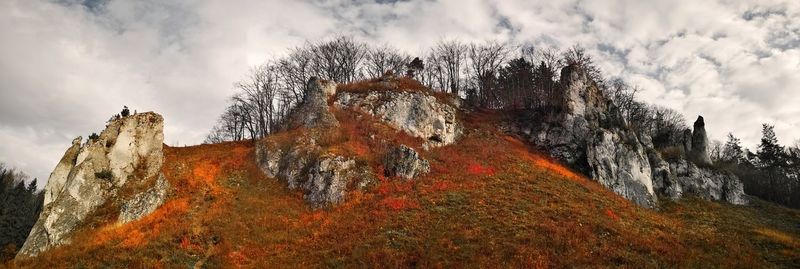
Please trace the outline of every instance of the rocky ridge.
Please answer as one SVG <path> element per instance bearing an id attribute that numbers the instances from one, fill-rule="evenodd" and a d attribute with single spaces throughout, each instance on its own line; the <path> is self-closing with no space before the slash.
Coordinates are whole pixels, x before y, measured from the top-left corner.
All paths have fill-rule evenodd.
<path id="1" fill-rule="evenodd" d="M 45 188 L 45 205 L 27 240 L 19 252 L 18 257 L 35 256 L 39 253 L 50 248 L 70 242 L 72 233 L 82 225 L 85 219 L 100 207 L 108 204 L 122 206 L 118 221 L 122 223 L 132 221 L 150 213 L 165 201 L 169 185 L 164 179 L 161 170 L 163 162 L 163 118 L 158 114 L 147 112 L 124 117 L 110 121 L 105 130 L 95 139 L 90 139 L 82 146 L 80 137 L 76 138 L 54 170 Z M 135 186 L 150 186 L 145 192 L 134 192 L 134 198 L 120 197 L 120 190 L 131 189 Z"/>
<path id="2" fill-rule="evenodd" d="M 439 102 L 435 97 L 421 93 L 398 91 L 369 91 L 365 93 L 336 92 L 336 84 L 332 82 L 323 82 L 313 77 L 308 83 L 308 92 L 304 101 L 288 118 L 286 125 L 288 130 L 302 129 L 302 133 L 288 142 L 284 141 L 279 143 L 269 136 L 256 144 L 256 160 L 260 168 L 266 175 L 286 182 L 289 189 L 299 189 L 304 192 L 304 197 L 315 209 L 344 202 L 349 191 L 361 189 L 376 181 L 377 173 L 411 179 L 428 172 L 430 168 L 428 163 L 413 149 L 404 145 L 394 145 L 392 150 L 382 159 L 384 171 L 373 171 L 372 167 L 356 160 L 355 156 L 348 156 L 326 151 L 326 147 L 320 141 L 335 128 L 339 127 L 339 122 L 333 114 L 326 100 L 334 98 L 334 108 L 365 113 L 412 136 L 422 139 L 424 148 L 442 146 L 454 143 L 461 132 L 461 127 L 456 118 L 456 107 Z M 392 87 L 398 86 L 387 78 Z"/>
<path id="3" fill-rule="evenodd" d="M 560 112 L 515 120 L 502 126 L 509 132 L 526 138 L 555 157 L 581 170 L 595 180 L 620 195 L 642 206 L 654 207 L 658 200 L 658 196 L 677 199 L 689 193 L 711 200 L 721 200 L 736 204 L 746 204 L 741 182 L 732 174 L 697 166 L 710 164 L 705 124 L 701 116 L 694 125 L 694 131 L 685 131 L 682 145 L 686 153 L 683 159 L 676 161 L 666 161 L 654 147 L 649 137 L 637 133 L 630 127 L 612 101 L 607 98 L 598 87 L 580 67 L 568 66 L 562 70 L 561 83 L 564 87 L 564 105 Z"/>

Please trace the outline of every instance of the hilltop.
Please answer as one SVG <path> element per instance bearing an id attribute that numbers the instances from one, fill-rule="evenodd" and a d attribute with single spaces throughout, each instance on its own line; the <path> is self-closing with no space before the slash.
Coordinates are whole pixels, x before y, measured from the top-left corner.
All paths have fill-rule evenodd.
<path id="1" fill-rule="evenodd" d="M 537 144 L 511 123 L 519 123 L 519 114 L 472 108 L 447 95 L 433 93 L 408 78 L 387 77 L 345 85 L 312 78 L 305 101 L 296 108 L 281 131 L 258 140 L 183 147 L 172 147 L 136 142 L 144 153 L 155 148 L 146 166 L 137 158 L 114 162 L 131 169 L 114 170 L 109 183 L 92 183 L 92 177 L 102 182 L 102 174 L 86 171 L 82 181 L 74 168 L 66 169 L 64 186 L 102 186 L 102 195 L 77 197 L 85 213 L 72 227 L 60 226 L 66 241 L 47 241 L 52 245 L 34 257 L 20 257 L 9 265 L 21 267 L 238 267 L 567 267 L 795 267 L 800 266 L 800 212 L 748 197 L 747 205 L 732 204 L 735 190 L 712 184 L 736 179 L 725 176 L 695 177 L 661 171 L 672 187 L 654 185 L 647 189 L 619 187 L 616 182 L 645 182 L 654 178 L 625 178 L 621 172 L 603 173 L 605 179 L 586 177 L 605 170 L 595 163 L 630 164 L 630 158 L 603 158 L 605 153 L 594 154 L 596 161 L 570 163 L 546 144 Z M 77 146 L 79 152 L 91 152 L 112 158 L 121 128 L 137 124 L 131 141 L 160 137 L 160 118 L 144 112 L 116 120 L 96 141 Z M 586 130 L 621 136 L 630 131 L 612 120 Z M 645 142 L 628 142 L 632 153 L 652 172 Z M 49 207 L 61 206 L 69 193 L 69 187 L 62 187 Z M 713 174 L 717 172 L 684 161 L 684 167 Z M 599 101 L 582 107 L 608 114 Z M 86 160 L 76 156 L 72 163 L 83 168 Z M 692 182 L 710 182 L 711 187 L 695 188 Z M 617 142 L 604 146 L 624 153 Z M 682 185 L 680 196 L 669 193 Z M 593 120 L 595 112 L 579 115 Z"/>

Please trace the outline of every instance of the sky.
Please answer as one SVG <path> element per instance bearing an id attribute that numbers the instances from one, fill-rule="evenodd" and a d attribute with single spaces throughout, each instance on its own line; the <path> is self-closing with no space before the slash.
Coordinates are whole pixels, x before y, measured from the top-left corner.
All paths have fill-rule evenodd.
<path id="1" fill-rule="evenodd" d="M 360 1 L 136 0 L 1 0 L 0 9 L 0 161 L 45 181 L 74 137 L 102 131 L 106 120 L 126 105 L 138 111 L 156 111 L 165 117 L 165 144 L 174 145 L 200 144 L 226 105 L 226 99 L 234 93 L 233 83 L 245 76 L 250 67 L 286 53 L 289 48 L 336 35 L 348 35 L 371 43 L 392 45 L 414 55 L 444 38 L 466 41 L 500 40 L 563 48 L 579 44 L 587 49 L 606 77 L 619 77 L 641 88 L 640 100 L 678 110 L 690 123 L 699 115 L 704 116 L 709 136 L 720 141 L 731 131 L 752 149 L 759 142 L 761 123 L 773 124 L 782 144 L 793 144 L 800 136 L 800 0 L 590 0 L 538 0 Z"/>

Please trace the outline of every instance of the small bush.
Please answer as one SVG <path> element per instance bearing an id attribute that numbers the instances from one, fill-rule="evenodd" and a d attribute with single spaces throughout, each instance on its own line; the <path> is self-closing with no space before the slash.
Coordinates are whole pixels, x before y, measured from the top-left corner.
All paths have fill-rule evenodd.
<path id="1" fill-rule="evenodd" d="M 98 178 L 102 179 L 109 180 L 109 181 L 113 179 L 113 174 L 110 169 L 105 169 L 103 170 L 95 173 L 95 177 Z"/>
<path id="2" fill-rule="evenodd" d="M 99 135 L 95 133 L 93 133 L 88 136 L 89 140 L 94 141 L 95 141 L 99 139 Z"/>
<path id="3" fill-rule="evenodd" d="M 122 117 L 126 117 L 130 115 L 130 112 L 128 107 L 126 106 L 125 105 L 120 114 Z"/>

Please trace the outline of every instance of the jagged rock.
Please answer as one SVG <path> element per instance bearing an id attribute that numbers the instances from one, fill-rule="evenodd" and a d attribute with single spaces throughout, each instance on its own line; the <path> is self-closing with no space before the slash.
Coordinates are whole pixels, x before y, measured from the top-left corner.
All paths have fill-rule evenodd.
<path id="1" fill-rule="evenodd" d="M 424 147 L 436 147 L 453 144 L 462 133 L 462 128 L 456 117 L 457 112 L 455 107 L 438 101 L 435 97 L 423 93 L 396 91 L 371 91 L 366 93 L 354 93 L 342 92 L 337 94 L 335 105 L 341 108 L 346 108 L 361 111 L 371 115 L 413 136 L 425 139 Z"/>
<path id="2" fill-rule="evenodd" d="M 704 120 L 702 116 L 698 116 L 697 120 L 694 122 L 693 129 L 691 144 L 691 155 L 694 161 L 700 164 L 711 164 L 710 154 L 708 153 L 709 143 L 706 132 Z"/>
<path id="3" fill-rule="evenodd" d="M 512 129 L 518 134 L 527 137 L 534 144 L 543 148 L 553 156 L 577 168 L 620 195 L 642 206 L 652 207 L 657 200 L 652 181 L 652 170 L 645 150 L 635 132 L 630 129 L 619 111 L 582 69 L 575 66 L 568 66 L 562 70 L 561 84 L 565 86 L 563 108 L 556 113 L 530 116 L 535 117 L 517 121 Z"/>
<path id="4" fill-rule="evenodd" d="M 79 136 L 73 140 L 70 149 L 69 147 L 59 162 L 54 170 L 51 174 L 44 189 L 44 198 L 43 207 L 45 207 L 53 201 L 60 192 L 66 182 L 70 172 L 75 165 L 81 146 L 82 137 Z"/>
<path id="5" fill-rule="evenodd" d="M 72 166 L 65 180 L 60 177 L 71 162 L 74 146 L 67 151 L 65 164 L 59 163 L 54 172 L 58 179 L 47 184 L 45 197 L 52 199 L 43 209 L 27 240 L 19 252 L 18 257 L 34 256 L 52 247 L 68 243 L 72 232 L 82 223 L 86 217 L 115 196 L 129 182 L 145 182 L 160 176 L 163 159 L 163 118 L 157 114 L 150 112 L 112 120 L 96 140 L 89 140 L 79 150 Z M 159 205 L 147 205 L 150 207 Z"/>
<path id="6" fill-rule="evenodd" d="M 412 179 L 418 175 L 424 174 L 430 172 L 430 165 L 427 160 L 422 159 L 415 150 L 404 145 L 401 145 L 390 150 L 384 158 L 384 174 L 387 176 L 398 176 L 407 179 Z"/>
<path id="7" fill-rule="evenodd" d="M 168 182 L 162 174 L 158 178 L 154 186 L 144 192 L 136 194 L 133 198 L 123 203 L 120 209 L 120 213 L 118 219 L 120 223 L 127 223 L 141 218 L 155 211 L 159 206 L 163 204 L 167 197 L 168 191 L 170 187 Z"/>
<path id="8" fill-rule="evenodd" d="M 302 187 L 308 192 L 303 196 L 312 206 L 318 208 L 330 204 L 337 204 L 344 201 L 347 190 L 347 186 L 353 176 L 351 174 L 356 165 L 354 160 L 345 158 L 341 156 L 327 156 L 321 158 L 309 168 L 307 179 Z"/>
<path id="9" fill-rule="evenodd" d="M 313 76 L 308 82 L 306 94 L 302 103 L 291 113 L 286 122 L 286 128 L 293 129 L 301 127 L 308 128 L 315 128 L 322 127 L 322 128 L 338 126 L 338 122 L 334 115 L 329 110 L 327 102 L 328 98 L 336 93 L 336 83 L 334 82 L 321 80 Z"/>
<path id="10" fill-rule="evenodd" d="M 655 200 L 650 165 L 641 145 L 634 139 L 621 137 L 619 132 L 614 132 L 606 130 L 600 130 L 594 138 L 589 139 L 587 151 L 588 162 L 591 166 L 594 179 L 621 196 L 640 205 L 651 207 L 655 205 Z"/>
<path id="11" fill-rule="evenodd" d="M 726 201 L 732 204 L 742 205 L 749 203 L 743 190 L 743 185 L 739 179 L 734 175 L 726 172 L 716 172 L 706 168 L 701 168 L 694 164 L 686 160 L 681 160 L 670 163 L 670 172 L 676 177 L 679 184 L 684 193 L 679 194 L 672 199 L 680 198 L 683 194 L 688 193 L 695 195 L 708 200 L 721 201 Z"/>
<path id="12" fill-rule="evenodd" d="M 286 181 L 289 189 L 301 189 L 307 202 L 314 208 L 319 208 L 343 202 L 348 191 L 356 189 L 362 189 L 375 180 L 370 168 L 365 165 L 360 165 L 351 158 L 340 156 L 320 156 L 321 148 L 308 137 L 302 137 L 287 147 L 281 147 L 274 142 L 267 139 L 259 142 L 256 147 L 256 156 L 258 165 L 267 176 Z"/>

